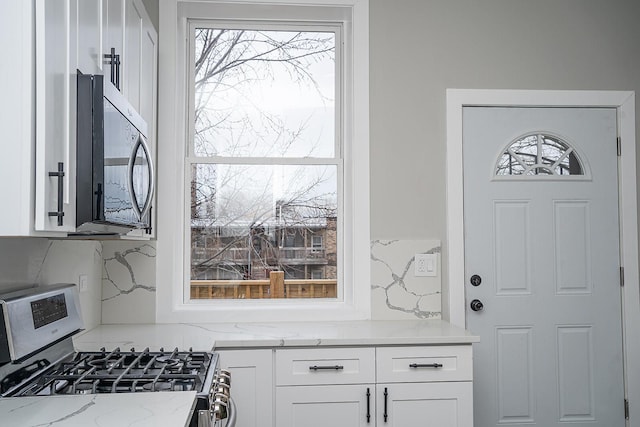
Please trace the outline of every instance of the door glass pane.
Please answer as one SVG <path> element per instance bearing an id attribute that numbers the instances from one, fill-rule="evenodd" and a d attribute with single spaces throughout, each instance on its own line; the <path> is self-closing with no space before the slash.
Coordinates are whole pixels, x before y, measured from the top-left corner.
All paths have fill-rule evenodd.
<path id="1" fill-rule="evenodd" d="M 560 138 L 544 133 L 539 132 L 524 136 L 511 143 L 501 156 L 496 166 L 496 175 L 584 175 L 584 170 L 572 147 Z"/>

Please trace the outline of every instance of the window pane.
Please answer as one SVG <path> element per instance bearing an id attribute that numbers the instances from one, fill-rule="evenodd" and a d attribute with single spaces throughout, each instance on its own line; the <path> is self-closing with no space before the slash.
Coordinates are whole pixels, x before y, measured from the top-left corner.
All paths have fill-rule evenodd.
<path id="1" fill-rule="evenodd" d="M 195 87 L 194 100 L 195 115 L 194 156 L 265 157 L 333 157 L 335 152 L 335 50 L 336 38 L 334 32 L 264 31 L 235 29 L 195 28 Z"/>
<path id="2" fill-rule="evenodd" d="M 271 298 L 274 293 L 275 272 L 284 272 L 284 298 L 328 297 L 335 298 L 337 293 L 337 167 L 333 165 L 257 165 L 193 164 L 191 184 L 191 281 L 193 298 Z M 289 286 L 288 280 L 297 280 Z"/>
<path id="3" fill-rule="evenodd" d="M 584 175 L 583 168 L 573 150 L 568 144 L 556 137 L 540 133 L 535 133 L 523 137 L 513 142 L 501 156 L 496 166 L 496 175 L 525 175 L 529 176 L 550 175 Z"/>

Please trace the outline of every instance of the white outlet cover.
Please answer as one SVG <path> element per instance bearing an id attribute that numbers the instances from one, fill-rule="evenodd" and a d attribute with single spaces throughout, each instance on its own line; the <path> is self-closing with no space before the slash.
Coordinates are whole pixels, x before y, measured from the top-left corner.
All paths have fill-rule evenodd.
<path id="1" fill-rule="evenodd" d="M 419 277 L 433 277 L 437 276 L 438 272 L 437 263 L 437 254 L 415 254 L 414 259 L 414 276 Z"/>
<path id="2" fill-rule="evenodd" d="M 88 289 L 88 275 L 84 274 L 82 274 L 79 276 L 79 280 L 78 287 L 80 292 L 86 292 Z"/>

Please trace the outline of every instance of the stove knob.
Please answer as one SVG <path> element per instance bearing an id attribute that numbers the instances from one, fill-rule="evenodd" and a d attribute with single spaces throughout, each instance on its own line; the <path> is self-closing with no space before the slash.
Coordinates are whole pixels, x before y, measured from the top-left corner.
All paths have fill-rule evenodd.
<path id="1" fill-rule="evenodd" d="M 230 378 L 226 377 L 218 377 L 216 381 L 219 384 L 224 385 L 228 387 L 230 387 Z"/>
<path id="2" fill-rule="evenodd" d="M 214 405 L 214 408 L 212 412 L 212 415 L 215 421 L 219 421 L 224 419 L 227 418 L 227 408 L 225 404 L 219 403 Z"/>
<path id="3" fill-rule="evenodd" d="M 217 420 L 227 419 L 228 414 L 228 401 L 225 395 L 217 394 L 216 393 L 215 398 L 213 405 L 213 413 Z"/>
<path id="4" fill-rule="evenodd" d="M 224 395 L 227 397 L 231 396 L 230 395 L 230 390 L 229 385 L 221 383 L 215 384 L 213 390 L 214 394 L 219 394 L 217 393 Z"/>
<path id="5" fill-rule="evenodd" d="M 231 374 L 230 372 L 225 370 L 221 370 L 218 375 L 217 378 L 218 378 L 218 382 L 229 385 L 230 387 L 231 383 Z"/>

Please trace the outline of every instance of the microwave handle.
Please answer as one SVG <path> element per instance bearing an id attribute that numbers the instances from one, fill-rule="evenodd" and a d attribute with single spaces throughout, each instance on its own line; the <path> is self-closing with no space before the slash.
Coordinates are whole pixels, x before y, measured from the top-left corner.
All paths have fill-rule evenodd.
<path id="1" fill-rule="evenodd" d="M 151 207 L 152 198 L 155 186 L 155 176 L 152 157 L 148 146 L 144 138 L 139 134 L 137 143 L 133 147 L 129 162 L 128 178 L 129 188 L 129 192 L 134 210 L 140 221 L 147 213 Z M 142 209 L 139 208 L 135 195 L 133 181 L 133 174 L 136 154 L 139 146 L 142 146 L 147 158 L 149 171 L 149 187 L 146 199 Z"/>

